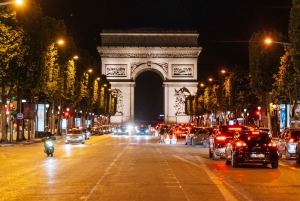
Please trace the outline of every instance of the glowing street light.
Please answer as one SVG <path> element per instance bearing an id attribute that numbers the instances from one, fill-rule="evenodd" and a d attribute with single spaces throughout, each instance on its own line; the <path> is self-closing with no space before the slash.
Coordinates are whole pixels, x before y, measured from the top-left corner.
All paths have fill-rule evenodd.
<path id="1" fill-rule="evenodd" d="M 266 40 L 265 38 L 265 43 L 268 44 L 275 43 L 284 45 L 289 46 L 291 46 L 291 43 L 281 42 L 271 40 L 273 39 L 268 38 Z"/>
<path id="2" fill-rule="evenodd" d="M 23 4 L 23 0 L 15 0 L 17 1 L 12 1 L 8 2 L 0 3 L 0 7 L 1 6 L 12 4 L 16 4 L 19 5 Z"/>
<path id="3" fill-rule="evenodd" d="M 60 45 L 63 45 L 64 43 L 64 41 L 60 39 L 61 40 L 59 40 L 56 42 Z"/>

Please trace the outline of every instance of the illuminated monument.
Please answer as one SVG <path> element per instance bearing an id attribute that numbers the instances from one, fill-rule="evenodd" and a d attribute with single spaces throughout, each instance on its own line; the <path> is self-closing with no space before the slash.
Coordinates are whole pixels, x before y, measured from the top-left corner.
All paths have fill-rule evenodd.
<path id="1" fill-rule="evenodd" d="M 117 30 L 103 30 L 101 34 L 101 45 L 97 49 L 101 57 L 102 63 L 102 74 L 106 75 L 108 80 L 111 84 L 112 93 L 118 97 L 117 106 L 117 111 L 115 115 L 111 117 L 111 123 L 122 123 L 134 121 L 134 90 L 136 78 L 142 73 L 146 71 L 153 71 L 160 75 L 163 80 L 164 94 L 164 109 L 165 123 L 188 123 L 190 118 L 185 112 L 185 97 L 189 95 L 194 95 L 197 90 L 197 60 L 202 48 L 198 46 L 197 40 L 199 35 L 196 31 L 170 30 L 151 29 Z"/>

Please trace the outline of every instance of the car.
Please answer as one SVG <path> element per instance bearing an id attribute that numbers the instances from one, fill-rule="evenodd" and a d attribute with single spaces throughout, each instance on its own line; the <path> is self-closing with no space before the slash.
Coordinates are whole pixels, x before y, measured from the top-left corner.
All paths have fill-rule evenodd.
<path id="1" fill-rule="evenodd" d="M 82 130 L 78 129 L 73 129 L 68 133 L 66 134 L 65 143 L 66 144 L 68 144 L 74 142 L 79 142 L 83 144 L 85 143 L 85 134 Z"/>
<path id="2" fill-rule="evenodd" d="M 234 133 L 239 131 L 246 130 L 248 129 L 244 126 L 238 125 L 225 125 L 223 126 L 219 126 L 218 131 L 218 133 L 216 134 L 211 135 L 209 139 L 209 157 L 215 159 L 213 160 L 217 160 L 225 157 L 225 149 L 226 143 L 228 143 L 233 137 Z"/>
<path id="3" fill-rule="evenodd" d="M 287 128 L 282 131 L 278 138 L 278 148 L 279 158 L 281 158 L 283 154 L 284 156 L 285 154 L 286 160 L 290 160 L 292 156 L 296 156 L 296 148 L 297 142 L 300 136 L 300 129 L 294 128 Z"/>
<path id="4" fill-rule="evenodd" d="M 254 131 L 249 130 L 247 131 L 240 131 L 235 133 L 233 138 L 230 142 L 226 144 L 225 151 L 225 162 L 227 166 L 231 164 L 233 168 L 237 168 L 240 163 L 261 163 L 262 165 L 266 165 L 271 164 L 271 168 L 278 168 L 278 163 L 279 159 L 278 154 L 278 148 L 276 142 L 270 137 L 268 132 L 262 131 L 258 131 L 260 130 Z"/>
<path id="5" fill-rule="evenodd" d="M 135 134 L 138 135 L 148 135 L 148 131 L 149 133 L 148 128 L 147 126 L 146 128 L 146 126 L 142 124 L 142 125 L 137 126 L 135 129 Z"/>
<path id="6" fill-rule="evenodd" d="M 129 134 L 127 125 L 120 125 L 116 127 L 114 131 L 114 135 L 128 135 Z"/>
<path id="7" fill-rule="evenodd" d="M 204 128 L 202 128 L 198 130 L 191 138 L 191 146 L 194 147 L 196 146 L 194 145 L 203 145 L 203 147 L 208 147 L 209 145 L 209 141 L 210 131 Z"/>
<path id="8" fill-rule="evenodd" d="M 300 137 L 299 135 L 297 140 L 296 147 L 296 162 L 299 163 L 300 163 Z"/>
<path id="9" fill-rule="evenodd" d="M 176 132 L 175 133 L 177 138 L 185 137 L 186 138 L 189 132 L 189 128 L 183 125 L 180 125 L 176 128 Z"/>
<path id="10" fill-rule="evenodd" d="M 102 128 L 98 126 L 95 126 L 91 128 L 90 134 L 93 135 L 98 135 L 103 134 Z"/>
<path id="11" fill-rule="evenodd" d="M 108 134 L 112 132 L 112 129 L 110 125 L 104 125 L 103 124 L 102 129 L 103 134 Z"/>
<path id="12" fill-rule="evenodd" d="M 186 141 L 186 145 L 191 145 L 191 140 L 192 136 L 194 136 L 196 132 L 200 129 L 202 128 L 200 127 L 194 127 L 190 129 L 188 135 L 187 133 Z"/>

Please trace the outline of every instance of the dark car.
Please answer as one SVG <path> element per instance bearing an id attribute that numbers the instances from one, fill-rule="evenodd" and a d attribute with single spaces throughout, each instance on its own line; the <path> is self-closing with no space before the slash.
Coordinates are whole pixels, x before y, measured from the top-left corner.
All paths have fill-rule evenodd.
<path id="1" fill-rule="evenodd" d="M 228 125 L 226 126 L 220 126 L 217 134 L 211 135 L 209 141 L 209 157 L 215 159 L 213 160 L 217 160 L 221 158 L 224 158 L 225 154 L 225 147 L 228 142 L 233 139 L 233 136 L 235 132 L 238 132 L 243 130 L 247 130 L 248 129 L 244 126 L 236 125 Z"/>
<path id="2" fill-rule="evenodd" d="M 199 129 L 191 139 L 191 144 L 193 148 L 196 145 L 203 145 L 203 147 L 208 147 L 209 145 L 209 141 L 210 131 L 204 128 L 200 128 L 202 129 Z"/>
<path id="3" fill-rule="evenodd" d="M 271 168 L 278 168 L 278 159 L 279 161 L 277 144 L 273 141 L 268 132 L 258 131 L 252 131 L 244 131 L 238 132 L 230 142 L 226 144 L 225 153 L 225 162 L 227 165 L 231 164 L 233 168 L 238 167 L 238 163 L 260 163 L 266 165 L 271 164 Z"/>
<path id="4" fill-rule="evenodd" d="M 284 154 L 286 158 L 288 161 L 292 156 L 296 156 L 296 146 L 298 139 L 300 136 L 300 129 L 292 128 L 287 128 L 283 130 L 283 132 L 279 135 L 278 142 L 278 151 L 280 159 Z"/>
<path id="5" fill-rule="evenodd" d="M 114 130 L 114 135 L 128 135 L 128 130 L 127 125 L 121 125 L 117 126 Z"/>
<path id="6" fill-rule="evenodd" d="M 188 134 L 186 138 L 186 145 L 191 145 L 191 139 L 195 134 L 198 130 L 203 129 L 200 127 L 194 127 L 190 129 Z"/>
<path id="7" fill-rule="evenodd" d="M 136 136 L 137 135 L 148 135 L 148 131 L 149 133 L 148 129 L 149 128 L 144 125 L 139 125 L 141 126 L 137 126 L 135 129 Z"/>

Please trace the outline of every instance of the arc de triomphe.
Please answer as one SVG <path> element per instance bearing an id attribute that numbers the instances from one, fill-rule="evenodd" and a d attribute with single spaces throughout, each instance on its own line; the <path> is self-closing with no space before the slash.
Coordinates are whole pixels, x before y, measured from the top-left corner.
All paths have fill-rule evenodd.
<path id="1" fill-rule="evenodd" d="M 194 95 L 197 90 L 197 61 L 202 48 L 198 46 L 197 38 L 199 34 L 195 31 L 181 31 L 153 29 L 135 29 L 133 30 L 103 30 L 101 34 L 101 45 L 97 49 L 101 57 L 102 67 L 102 74 L 105 74 L 111 85 L 111 90 L 117 97 L 117 111 L 115 115 L 111 116 L 111 123 L 119 124 L 134 121 L 134 88 L 136 78 L 142 73 L 146 71 L 153 71 L 160 75 L 163 80 L 164 94 L 164 109 L 165 123 L 189 123 L 190 117 L 185 114 L 185 97 L 188 95 Z"/>

